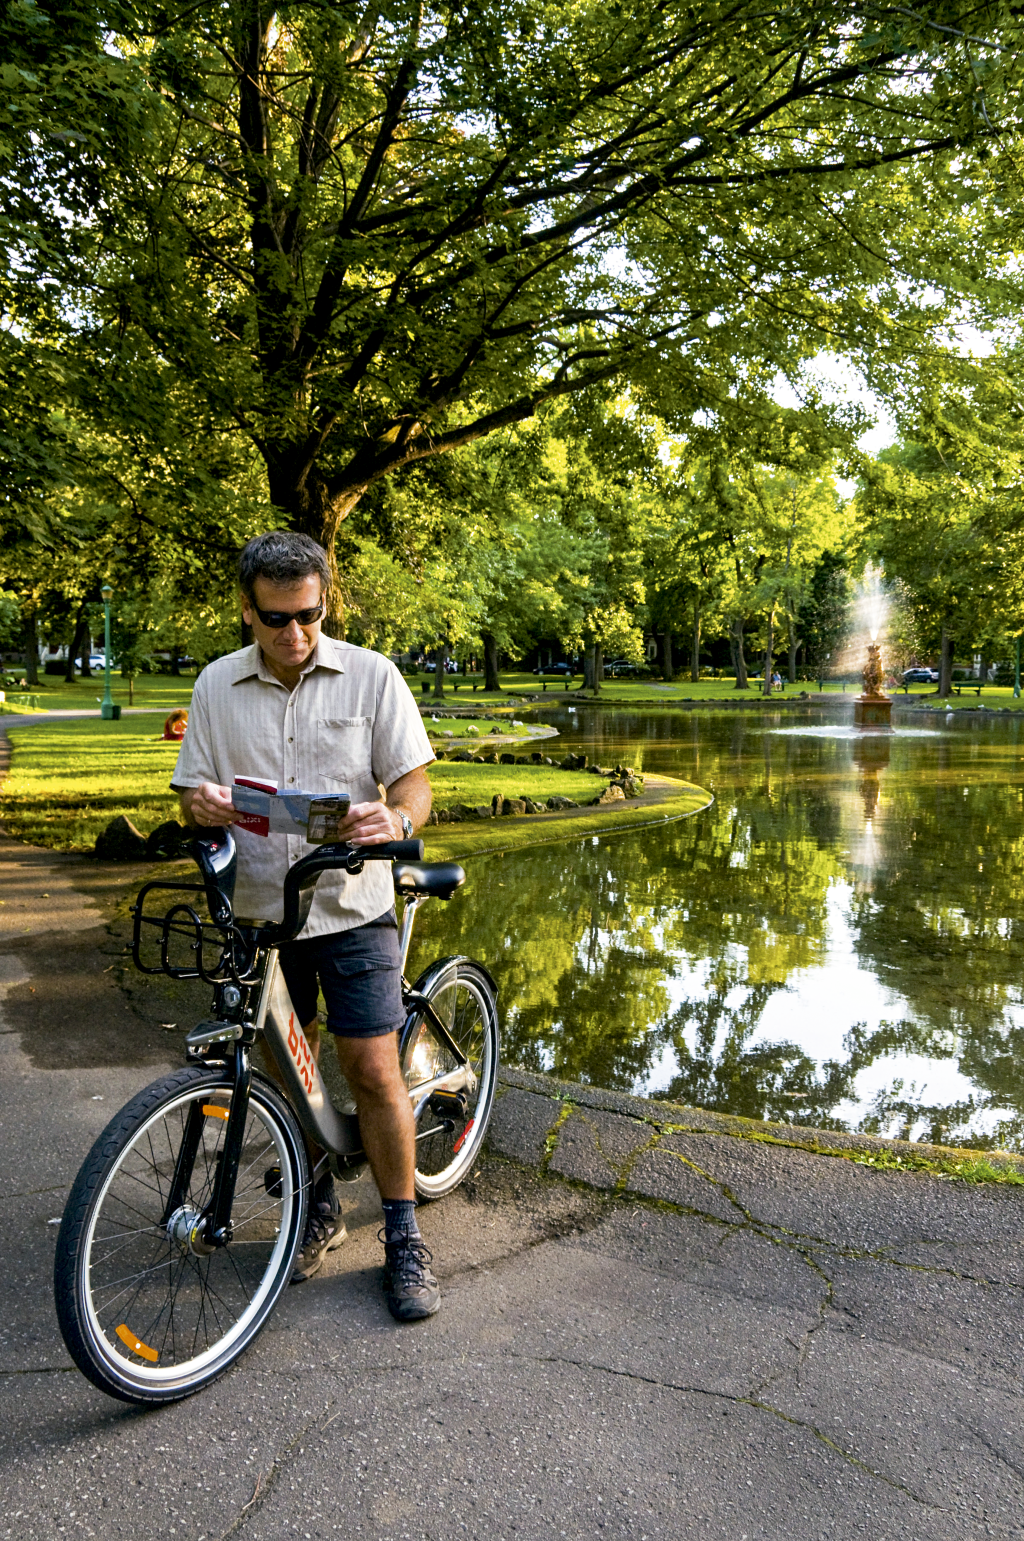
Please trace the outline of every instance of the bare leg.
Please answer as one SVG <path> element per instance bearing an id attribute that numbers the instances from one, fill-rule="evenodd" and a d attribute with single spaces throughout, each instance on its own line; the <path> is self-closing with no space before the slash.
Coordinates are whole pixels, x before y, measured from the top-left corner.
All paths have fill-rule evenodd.
<path id="1" fill-rule="evenodd" d="M 364 1039 L 336 1037 L 335 1042 L 341 1067 L 356 1102 L 363 1144 L 382 1200 L 413 1200 L 415 1196 L 415 1126 L 408 1092 L 398 1058 L 396 1033 Z"/>

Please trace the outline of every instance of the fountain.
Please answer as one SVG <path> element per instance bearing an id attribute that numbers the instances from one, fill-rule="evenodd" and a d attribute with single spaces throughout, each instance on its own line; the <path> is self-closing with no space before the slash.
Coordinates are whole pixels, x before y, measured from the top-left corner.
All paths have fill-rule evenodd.
<path id="1" fill-rule="evenodd" d="M 892 701 L 882 690 L 883 675 L 879 643 L 873 637 L 868 646 L 868 659 L 863 671 L 864 692 L 854 702 L 854 726 L 860 728 L 878 731 L 891 731 L 891 719 Z"/>
<path id="2" fill-rule="evenodd" d="M 864 691 L 856 700 L 854 710 L 854 726 L 858 729 L 879 732 L 891 732 L 892 700 L 882 691 L 883 673 L 878 637 L 886 622 L 888 604 L 883 585 L 881 571 L 869 563 L 865 568 L 858 607 L 863 625 L 869 634 L 867 661 L 863 670 Z"/>

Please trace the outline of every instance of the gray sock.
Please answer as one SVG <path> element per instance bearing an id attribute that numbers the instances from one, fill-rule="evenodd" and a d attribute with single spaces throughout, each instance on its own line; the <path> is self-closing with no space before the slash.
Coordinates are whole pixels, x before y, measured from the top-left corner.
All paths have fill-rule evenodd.
<path id="1" fill-rule="evenodd" d="M 415 1213 L 416 1205 L 415 1200 L 382 1200 L 385 1228 L 385 1243 L 396 1242 L 406 1236 L 419 1237 L 420 1233 Z"/>

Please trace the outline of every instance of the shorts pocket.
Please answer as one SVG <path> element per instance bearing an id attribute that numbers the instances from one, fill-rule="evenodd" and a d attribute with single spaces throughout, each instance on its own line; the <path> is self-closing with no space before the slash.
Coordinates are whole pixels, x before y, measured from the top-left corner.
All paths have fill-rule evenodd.
<path id="1" fill-rule="evenodd" d="M 320 719 L 317 723 L 317 768 L 319 776 L 348 790 L 372 778 L 371 761 L 371 719 L 367 717 Z"/>

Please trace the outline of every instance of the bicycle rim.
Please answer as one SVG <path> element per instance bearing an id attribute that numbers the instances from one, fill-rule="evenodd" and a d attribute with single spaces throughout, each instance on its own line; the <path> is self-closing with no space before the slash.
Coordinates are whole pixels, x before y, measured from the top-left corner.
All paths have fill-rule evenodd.
<path id="1" fill-rule="evenodd" d="M 465 1178 L 480 1153 L 492 1107 L 498 1063 L 498 1037 L 495 995 L 489 980 L 482 970 L 465 960 L 455 960 L 418 986 L 465 1055 L 475 1076 L 475 1086 L 466 1089 L 466 1113 L 454 1119 L 431 1108 L 429 1099 L 415 1095 L 418 1089 L 458 1069 L 456 1059 L 440 1040 L 426 1015 L 415 1014 L 403 1035 L 402 1066 L 414 1107 L 418 1107 L 415 1186 L 419 1198 L 435 1199 L 449 1192 Z"/>
<path id="2" fill-rule="evenodd" d="M 210 1202 L 225 1134 L 230 1086 L 189 1085 L 153 1110 L 126 1140 L 97 1191 L 81 1237 L 76 1282 L 81 1325 L 90 1356 L 116 1396 L 140 1392 L 144 1400 L 169 1399 L 199 1388 L 232 1363 L 259 1331 L 288 1278 L 299 1233 L 303 1198 L 294 1132 L 269 1096 L 253 1083 L 231 1218 L 233 1241 L 207 1254 L 195 1251 L 191 1231 Z M 169 1192 L 193 1104 L 202 1110 L 201 1131 L 187 1187 L 172 1216 L 167 1214 Z M 282 1177 L 268 1192 L 267 1176 L 276 1166 Z"/>

